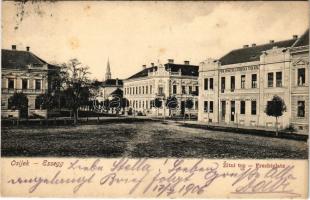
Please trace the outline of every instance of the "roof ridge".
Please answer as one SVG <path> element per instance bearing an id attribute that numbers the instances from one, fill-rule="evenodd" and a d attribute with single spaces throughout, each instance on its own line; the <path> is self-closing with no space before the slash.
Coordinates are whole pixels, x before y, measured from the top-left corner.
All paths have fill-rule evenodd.
<path id="1" fill-rule="evenodd" d="M 309 36 L 309 29 L 308 29 L 295 41 L 291 47 L 295 47 L 296 44 L 300 42 L 299 41 L 303 39 L 303 37 L 305 37 L 307 33 Z"/>

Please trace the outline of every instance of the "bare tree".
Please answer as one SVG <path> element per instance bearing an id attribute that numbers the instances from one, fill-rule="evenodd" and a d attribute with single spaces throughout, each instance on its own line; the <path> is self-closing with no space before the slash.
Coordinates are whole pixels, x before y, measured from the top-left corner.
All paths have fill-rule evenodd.
<path id="1" fill-rule="evenodd" d="M 89 96 L 89 92 L 86 92 L 89 90 L 90 86 L 90 80 L 88 77 L 89 73 L 90 75 L 89 68 L 89 67 L 82 64 L 76 59 L 72 59 L 68 61 L 68 62 L 61 65 L 60 80 L 61 78 L 62 85 L 64 92 L 66 104 L 66 107 L 70 109 L 73 113 L 74 119 L 74 124 L 77 124 L 78 116 L 78 110 L 81 105 L 83 105 L 84 102 L 88 101 Z"/>

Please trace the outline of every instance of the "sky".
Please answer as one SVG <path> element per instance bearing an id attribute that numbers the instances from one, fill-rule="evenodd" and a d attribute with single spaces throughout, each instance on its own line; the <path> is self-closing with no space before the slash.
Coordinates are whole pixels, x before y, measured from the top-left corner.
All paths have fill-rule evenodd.
<path id="1" fill-rule="evenodd" d="M 218 59 L 233 49 L 240 48 L 244 45 L 255 43 L 259 45 L 273 40 L 278 41 L 292 38 L 292 35 L 302 35 L 309 26 L 309 11 L 308 2 L 180 2 L 158 2 L 154 1 L 142 2 L 102 2 L 98 1 L 32 2 L 22 3 L 10 1 L 2 3 L 2 48 L 9 50 L 14 43 L 18 50 L 24 50 L 26 46 L 30 46 L 31 51 L 41 58 L 50 63 L 62 63 L 76 57 L 84 64 L 90 67 L 91 77 L 103 81 L 108 58 L 111 66 L 112 78 L 127 78 L 142 69 L 142 65 L 159 62 L 163 64 L 169 59 L 174 59 L 175 63 L 181 63 L 185 60 L 189 60 L 191 64 L 197 65 L 202 61 L 208 58 Z"/>

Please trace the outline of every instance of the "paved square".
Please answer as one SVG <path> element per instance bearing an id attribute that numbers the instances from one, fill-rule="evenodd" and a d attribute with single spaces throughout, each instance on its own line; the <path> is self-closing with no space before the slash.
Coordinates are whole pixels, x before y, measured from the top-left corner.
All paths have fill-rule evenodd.
<path id="1" fill-rule="evenodd" d="M 40 127 L 2 128 L 2 156 L 59 156 L 98 157 L 182 157 L 224 158 L 279 158 L 306 159 L 308 155 L 307 143 L 303 141 L 297 141 L 277 138 L 213 131 L 184 127 L 172 122 L 165 123 L 159 122 L 145 122 L 123 123 L 116 122 L 97 125 L 85 125 L 61 127 Z"/>

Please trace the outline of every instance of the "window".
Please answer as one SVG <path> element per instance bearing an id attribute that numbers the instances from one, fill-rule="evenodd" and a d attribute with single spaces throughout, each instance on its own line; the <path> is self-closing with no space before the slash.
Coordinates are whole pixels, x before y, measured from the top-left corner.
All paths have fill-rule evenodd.
<path id="1" fill-rule="evenodd" d="M 224 93 L 225 89 L 225 77 L 221 77 L 221 92 Z"/>
<path id="2" fill-rule="evenodd" d="M 189 86 L 189 94 L 192 94 L 192 86 Z"/>
<path id="3" fill-rule="evenodd" d="M 210 78 L 210 90 L 213 90 L 213 78 Z"/>
<path id="4" fill-rule="evenodd" d="M 142 94 L 144 94 L 144 86 L 142 86 Z"/>
<path id="5" fill-rule="evenodd" d="M 297 80 L 298 86 L 302 86 L 305 85 L 305 68 L 302 68 L 298 69 L 298 74 L 297 77 L 298 75 Z"/>
<path id="6" fill-rule="evenodd" d="M 245 114 L 245 101 L 240 101 L 240 114 Z"/>
<path id="7" fill-rule="evenodd" d="M 195 101 L 195 110 L 198 110 L 198 101 Z"/>
<path id="8" fill-rule="evenodd" d="M 233 92 L 235 89 L 235 76 L 231 76 L 231 91 Z"/>
<path id="9" fill-rule="evenodd" d="M 257 88 L 257 74 L 252 74 L 252 88 Z"/>
<path id="10" fill-rule="evenodd" d="M 141 87 L 139 87 L 139 94 L 141 94 Z"/>
<path id="11" fill-rule="evenodd" d="M 298 101 L 298 111 L 297 116 L 300 117 L 305 117 L 305 101 Z"/>
<path id="12" fill-rule="evenodd" d="M 182 94 L 186 94 L 185 86 L 182 86 Z"/>
<path id="13" fill-rule="evenodd" d="M 256 115 L 256 101 L 251 101 L 251 113 L 252 115 Z"/>
<path id="14" fill-rule="evenodd" d="M 14 89 L 14 79 L 9 78 L 8 81 L 8 89 Z"/>
<path id="15" fill-rule="evenodd" d="M 177 94 L 177 85 L 173 85 L 173 94 Z"/>
<path id="16" fill-rule="evenodd" d="M 28 80 L 26 79 L 22 79 L 22 89 L 28 89 Z"/>
<path id="17" fill-rule="evenodd" d="M 152 94 L 152 85 L 150 85 L 150 94 Z"/>
<path id="18" fill-rule="evenodd" d="M 136 87 L 136 92 L 134 93 L 138 94 L 138 87 Z"/>
<path id="19" fill-rule="evenodd" d="M 245 75 L 241 75 L 241 88 L 244 89 L 245 87 L 245 82 L 246 76 Z"/>
<path id="20" fill-rule="evenodd" d="M 282 87 L 282 72 L 276 72 L 276 87 Z"/>
<path id="21" fill-rule="evenodd" d="M 158 93 L 159 95 L 163 95 L 163 87 L 159 87 L 158 89 Z"/>
<path id="22" fill-rule="evenodd" d="M 148 93 L 148 86 L 146 86 L 146 91 L 145 91 L 147 95 Z"/>
<path id="23" fill-rule="evenodd" d="M 210 103 L 209 108 L 209 112 L 212 113 L 213 113 L 213 101 L 208 102 Z"/>
<path id="24" fill-rule="evenodd" d="M 204 101 L 204 112 L 208 112 L 208 101 Z"/>
<path id="25" fill-rule="evenodd" d="M 208 78 L 205 78 L 204 81 L 204 90 L 208 90 Z"/>
<path id="26" fill-rule="evenodd" d="M 146 99 L 145 104 L 146 109 L 148 109 L 148 101 Z"/>
<path id="27" fill-rule="evenodd" d="M 273 73 L 268 73 L 267 76 L 268 83 L 268 87 L 273 87 Z"/>
<path id="28" fill-rule="evenodd" d="M 199 86 L 195 86 L 196 90 L 196 93 L 198 96 L 199 92 Z"/>
<path id="29" fill-rule="evenodd" d="M 37 90 L 41 90 L 41 80 L 40 79 L 36 79 L 35 82 L 35 89 Z"/>

